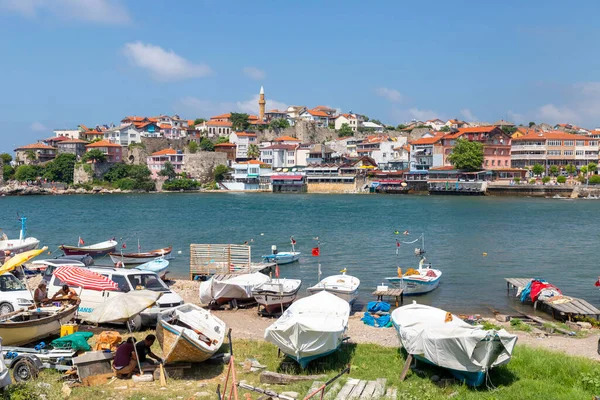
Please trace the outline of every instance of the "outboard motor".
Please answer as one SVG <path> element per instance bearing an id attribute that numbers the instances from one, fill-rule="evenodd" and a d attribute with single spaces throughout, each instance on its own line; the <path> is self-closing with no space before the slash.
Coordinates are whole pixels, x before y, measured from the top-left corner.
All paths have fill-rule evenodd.
<path id="1" fill-rule="evenodd" d="M 276 245 L 272 245 L 271 248 L 273 256 L 274 255 L 278 254 L 277 246 Z"/>

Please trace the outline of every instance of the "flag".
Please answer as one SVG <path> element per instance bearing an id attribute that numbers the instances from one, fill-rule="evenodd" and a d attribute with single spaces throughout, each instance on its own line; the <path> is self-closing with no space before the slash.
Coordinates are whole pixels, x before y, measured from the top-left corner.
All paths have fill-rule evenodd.
<path id="1" fill-rule="evenodd" d="M 291 239 L 291 244 L 294 245 L 296 244 L 296 242 L 294 238 L 292 236 Z"/>
<path id="2" fill-rule="evenodd" d="M 342 273 L 346 273 L 347 271 L 347 269 L 345 268 L 339 271 Z"/>
<path id="3" fill-rule="evenodd" d="M 316 248 L 312 248 L 312 256 L 320 256 L 320 248 L 318 247 L 314 247 Z"/>
<path id="4" fill-rule="evenodd" d="M 600 276 L 599 278 L 595 283 L 595 285 L 596 287 L 600 287 Z"/>
<path id="5" fill-rule="evenodd" d="M 279 278 L 280 272 L 278 264 L 276 264 L 275 270 L 275 274 L 276 278 Z"/>
<path id="6" fill-rule="evenodd" d="M 122 247 L 123 248 L 125 249 L 126 248 L 126 244 L 127 243 L 123 242 Z"/>
<path id="7" fill-rule="evenodd" d="M 80 237 L 79 238 L 79 245 L 83 245 L 85 244 L 84 240 Z"/>

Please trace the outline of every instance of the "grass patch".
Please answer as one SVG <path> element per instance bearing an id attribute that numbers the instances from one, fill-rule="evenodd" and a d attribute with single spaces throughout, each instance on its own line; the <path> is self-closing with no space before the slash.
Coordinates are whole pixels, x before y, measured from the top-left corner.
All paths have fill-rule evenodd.
<path id="1" fill-rule="evenodd" d="M 501 328 L 501 327 L 489 321 L 483 321 L 483 322 L 481 325 L 484 330 L 500 330 Z"/>
<path id="2" fill-rule="evenodd" d="M 419 400 L 447 399 L 452 393 L 455 399 L 475 400 L 550 399 L 557 400 L 588 399 L 600 392 L 600 368 L 594 361 L 553 352 L 521 346 L 516 346 L 511 363 L 494 369 L 490 372 L 490 381 L 497 389 L 489 390 L 485 387 L 477 389 L 458 384 L 443 388 L 438 387 L 430 381 L 430 376 L 451 377 L 447 371 L 419 362 L 416 367 L 424 373 L 418 375 L 411 371 L 404 383 L 398 380 L 406 355 L 399 349 L 363 344 L 344 344 L 340 351 L 310 364 L 306 370 L 301 370 L 296 364 L 285 358 L 278 356 L 277 347 L 263 341 L 234 340 L 234 354 L 238 379 L 259 387 L 259 372 L 244 372 L 239 363 L 248 358 L 255 358 L 261 363 L 267 366 L 267 370 L 293 374 L 324 374 L 328 377 L 334 376 L 350 362 L 352 366 L 349 377 L 367 380 L 386 377 L 388 385 L 398 388 L 398 399 Z M 168 389 L 162 390 L 157 382 L 132 385 L 131 381 L 118 380 L 111 385 L 88 388 L 73 388 L 70 399 L 91 399 L 102 398 L 143 399 L 149 400 L 180 397 L 191 400 L 196 392 L 208 392 L 216 399 L 216 388 L 226 373 L 226 366 L 204 364 L 193 367 L 182 380 L 169 379 Z M 62 399 L 60 373 L 46 369 L 37 380 L 21 385 L 14 385 L 2 394 L 3 398 L 22 400 L 37 399 L 44 396 L 48 400 Z M 278 392 L 297 391 L 302 399 L 313 382 L 305 382 L 284 386 L 272 385 L 268 388 Z M 133 335 L 141 340 L 149 331 Z M 49 389 L 39 385 L 40 381 L 50 384 Z M 160 355 L 160 349 L 156 343 L 153 351 Z M 348 374 L 338 380 L 344 384 Z M 127 385 L 127 390 L 116 389 Z M 240 391 L 241 399 L 245 391 Z M 253 394 L 255 400 L 259 394 Z"/>
<path id="3" fill-rule="evenodd" d="M 517 318 L 511 318 L 510 323 L 511 327 L 515 330 L 527 332 L 531 332 L 532 329 L 531 326 L 523 322 L 521 319 Z"/>

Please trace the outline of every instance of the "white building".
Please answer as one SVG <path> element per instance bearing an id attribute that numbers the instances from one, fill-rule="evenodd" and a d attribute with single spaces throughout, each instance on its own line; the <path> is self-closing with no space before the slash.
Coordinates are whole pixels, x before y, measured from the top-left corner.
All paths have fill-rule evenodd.
<path id="1" fill-rule="evenodd" d="M 141 143 L 141 132 L 132 124 L 115 127 L 104 131 L 104 138 L 112 143 L 121 145 L 122 146 L 127 146 L 132 143 Z"/>
<path id="2" fill-rule="evenodd" d="M 348 124 L 353 131 L 356 132 L 363 121 L 363 117 L 355 114 L 341 114 L 336 117 L 335 122 L 335 129 L 340 130 L 343 124 Z"/>
<path id="3" fill-rule="evenodd" d="M 235 191 L 262 190 L 271 191 L 271 180 L 272 170 L 271 166 L 260 161 L 256 160 L 251 160 L 232 164 L 233 172 L 229 181 L 224 181 L 223 184 L 228 190 Z"/>
<path id="4" fill-rule="evenodd" d="M 361 141 L 353 137 L 343 137 L 332 141 L 326 142 L 327 146 L 334 150 L 334 157 L 344 157 L 342 156 L 357 157 L 357 143 Z"/>
<path id="5" fill-rule="evenodd" d="M 367 156 L 373 159 L 382 169 L 390 163 L 404 162 L 408 163 L 408 155 L 401 155 L 401 152 L 394 148 L 401 148 L 406 142 L 406 138 L 402 137 L 397 138 L 397 142 L 386 136 L 370 136 L 357 144 L 357 152 L 359 156 Z"/>
<path id="6" fill-rule="evenodd" d="M 299 144 L 274 144 L 260 149 L 260 160 L 265 163 L 272 165 L 273 168 L 287 168 L 296 166 L 297 158 L 296 151 L 299 147 Z"/>
<path id="7" fill-rule="evenodd" d="M 361 123 L 361 127 L 368 129 L 372 129 L 373 132 L 378 133 L 383 133 L 384 129 L 384 127 L 383 126 L 369 121 L 366 121 Z"/>
<path id="8" fill-rule="evenodd" d="M 311 110 L 305 110 L 299 115 L 299 119 L 314 122 L 317 126 L 322 127 L 328 127 L 329 121 L 331 117 L 324 111 L 313 109 Z"/>
<path id="9" fill-rule="evenodd" d="M 53 131 L 56 137 L 63 136 L 68 137 L 72 139 L 79 139 L 80 137 L 79 133 L 79 129 L 57 129 Z"/>
<path id="10" fill-rule="evenodd" d="M 433 130 L 438 131 L 443 127 L 445 126 L 445 122 L 441 120 L 436 118 L 437 119 L 432 119 L 425 122 L 424 125 L 431 127 Z"/>
<path id="11" fill-rule="evenodd" d="M 257 137 L 256 133 L 250 132 L 232 132 L 229 136 L 229 142 L 236 145 L 236 160 L 244 160 L 248 159 L 248 152 L 250 145 L 257 145 Z"/>

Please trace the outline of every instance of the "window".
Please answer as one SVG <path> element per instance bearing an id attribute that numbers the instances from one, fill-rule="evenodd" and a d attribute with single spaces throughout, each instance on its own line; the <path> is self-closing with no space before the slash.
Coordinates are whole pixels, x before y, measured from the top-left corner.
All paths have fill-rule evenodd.
<path id="1" fill-rule="evenodd" d="M 563 154 L 566 156 L 571 156 L 573 155 L 573 151 L 571 150 L 565 150 Z"/>
<path id="2" fill-rule="evenodd" d="M 509 161 L 507 160 L 505 160 L 505 166 L 508 166 L 509 165 Z"/>
<path id="3" fill-rule="evenodd" d="M 488 166 L 489 164 L 489 160 L 486 159 L 485 162 L 485 166 Z"/>
<path id="4" fill-rule="evenodd" d="M 584 155 L 584 151 L 580 150 L 578 150 L 574 153 L 578 156 L 582 156 Z"/>
<path id="5" fill-rule="evenodd" d="M 0 275 L 0 291 L 5 292 L 9 291 L 13 291 L 26 290 L 25 285 L 18 279 L 11 274 Z"/>
<path id="6" fill-rule="evenodd" d="M 582 140 L 577 140 L 576 142 L 576 146 L 584 146 L 584 143 L 586 143 Z"/>
<path id="7" fill-rule="evenodd" d="M 120 275 L 111 275 L 113 276 L 109 278 L 113 281 L 118 284 L 118 290 L 121 292 L 128 292 L 130 291 L 130 287 L 128 283 L 127 282 L 125 277 Z"/>
<path id="8" fill-rule="evenodd" d="M 127 277 L 132 287 L 136 290 L 142 290 L 146 289 L 154 291 L 166 292 L 170 291 L 163 282 L 159 279 L 157 275 L 153 274 L 137 274 L 133 275 L 130 275 Z"/>
<path id="9" fill-rule="evenodd" d="M 495 160 L 492 160 L 492 166 L 495 166 Z"/>
<path id="10" fill-rule="evenodd" d="M 548 156 L 559 156 L 561 155 L 561 151 L 559 150 L 548 150 L 548 153 L 547 151 Z"/>
<path id="11" fill-rule="evenodd" d="M 559 140 L 549 140 L 548 142 L 548 146 L 561 146 L 562 144 L 563 143 Z M 565 141 L 565 146 L 567 145 L 567 141 Z"/>
<path id="12" fill-rule="evenodd" d="M 564 146 L 572 146 L 574 145 L 574 141 L 572 140 L 565 140 L 564 142 Z"/>

